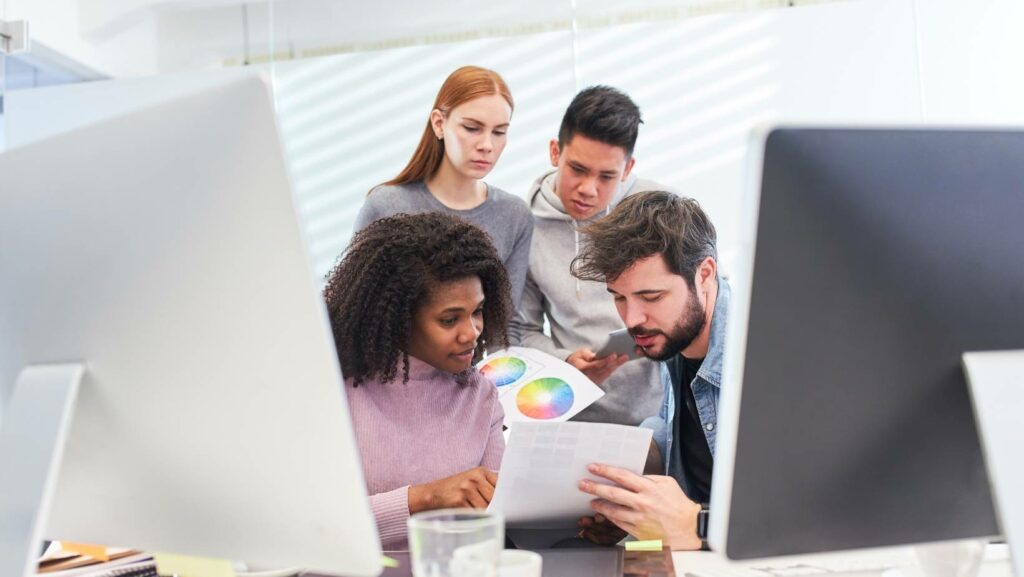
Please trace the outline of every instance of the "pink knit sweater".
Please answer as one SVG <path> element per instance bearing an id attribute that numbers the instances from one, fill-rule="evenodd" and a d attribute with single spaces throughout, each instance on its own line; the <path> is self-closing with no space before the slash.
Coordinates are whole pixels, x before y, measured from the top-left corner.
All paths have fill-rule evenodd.
<path id="1" fill-rule="evenodd" d="M 410 357 L 409 381 L 403 384 L 401 368 L 397 380 L 389 383 L 367 381 L 354 388 L 348 379 L 345 385 L 371 503 L 383 546 L 387 550 L 406 549 L 409 486 L 431 482 L 479 466 L 498 470 L 505 446 L 502 434 L 503 410 L 497 398 L 497 389 L 491 382 L 474 370 L 468 384 L 460 387 L 451 373 L 440 371 L 418 359 Z"/>

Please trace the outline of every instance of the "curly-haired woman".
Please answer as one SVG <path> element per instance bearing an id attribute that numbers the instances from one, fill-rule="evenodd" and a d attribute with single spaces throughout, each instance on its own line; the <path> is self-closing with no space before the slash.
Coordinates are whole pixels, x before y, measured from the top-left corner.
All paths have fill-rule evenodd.
<path id="1" fill-rule="evenodd" d="M 504 446 L 502 434 L 503 414 L 495 386 L 473 368 L 488 344 L 507 346 L 506 328 L 511 309 L 507 272 L 486 234 L 472 224 L 439 212 L 381 218 L 356 234 L 339 264 L 331 273 L 324 293 L 339 357 L 372 507 L 385 549 L 405 548 L 407 516 L 418 511 L 449 507 L 486 507 L 492 497 Z"/>
<path id="2" fill-rule="evenodd" d="M 496 71 L 474 66 L 464 66 L 452 72 L 440 88 L 417 147 L 407 165 L 395 178 L 372 189 L 357 217 L 355 227 L 357 231 L 379 218 L 400 213 L 441 212 L 461 217 L 477 225 L 489 234 L 508 272 L 514 302 L 518 303 L 526 278 L 533 227 L 532 213 L 523 199 L 482 181 L 497 163 L 505 147 L 513 108 L 512 96 L 502 77 Z"/>

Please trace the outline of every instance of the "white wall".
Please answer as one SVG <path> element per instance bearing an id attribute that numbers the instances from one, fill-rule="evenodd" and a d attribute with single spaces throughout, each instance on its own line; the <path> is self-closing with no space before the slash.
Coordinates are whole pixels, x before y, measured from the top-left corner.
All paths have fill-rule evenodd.
<path id="1" fill-rule="evenodd" d="M 919 0 L 915 3 L 921 72 L 922 108 L 924 120 L 935 123 L 1000 124 L 1024 125 L 1024 45 L 1024 3 L 1020 0 L 987 0 L 983 2 L 963 2 L 951 0 Z"/>

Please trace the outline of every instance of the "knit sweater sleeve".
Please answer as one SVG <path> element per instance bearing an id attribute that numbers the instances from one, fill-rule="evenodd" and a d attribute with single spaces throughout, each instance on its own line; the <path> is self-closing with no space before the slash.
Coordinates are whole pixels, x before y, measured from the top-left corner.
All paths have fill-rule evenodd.
<path id="1" fill-rule="evenodd" d="M 493 392 L 491 396 L 493 407 L 491 417 L 487 443 L 481 463 L 481 466 L 493 471 L 498 471 L 500 467 L 505 447 L 505 442 L 503 433 L 504 415 L 504 411 L 497 394 L 497 389 L 489 382 L 485 382 L 481 384 L 488 385 Z"/>
<path id="2" fill-rule="evenodd" d="M 407 534 L 407 521 L 410 515 L 408 503 L 408 496 L 409 486 L 404 486 L 387 492 L 374 494 L 370 498 L 371 507 L 374 514 L 380 537 L 382 543 L 388 543 L 404 539 Z"/>

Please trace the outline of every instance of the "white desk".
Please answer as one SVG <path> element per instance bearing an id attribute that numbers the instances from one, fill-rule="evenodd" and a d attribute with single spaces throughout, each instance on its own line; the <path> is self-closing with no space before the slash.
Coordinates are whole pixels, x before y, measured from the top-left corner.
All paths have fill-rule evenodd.
<path id="1" fill-rule="evenodd" d="M 802 564 L 812 566 L 839 564 L 851 564 L 881 557 L 891 557 L 897 560 L 904 559 L 904 566 L 913 563 L 913 551 L 911 547 L 899 547 L 859 552 L 827 553 L 815 555 L 795 556 L 768 560 L 735 562 L 727 559 L 722 554 L 701 551 L 689 552 L 673 552 L 673 560 L 676 576 L 683 577 L 689 572 L 697 572 L 707 575 L 726 577 L 737 575 L 739 569 L 759 567 L 783 567 Z M 1006 545 L 989 545 L 979 573 L 978 577 L 1014 577 Z M 837 574 L 829 573 L 830 577 L 837 575 L 852 577 L 879 577 L 884 573 L 893 577 L 900 577 L 899 569 L 888 572 L 878 571 L 860 571 Z"/>

